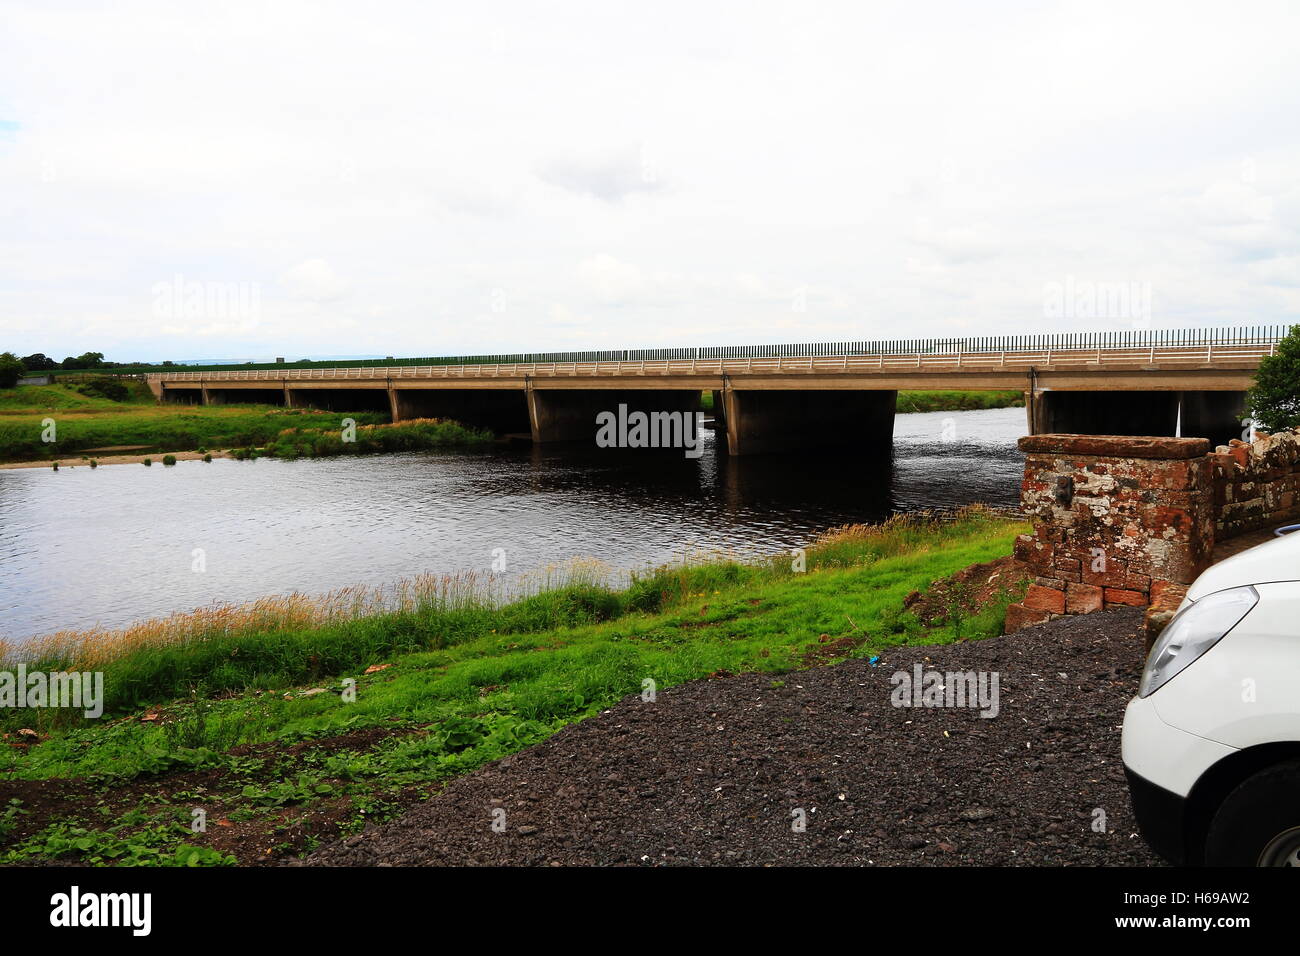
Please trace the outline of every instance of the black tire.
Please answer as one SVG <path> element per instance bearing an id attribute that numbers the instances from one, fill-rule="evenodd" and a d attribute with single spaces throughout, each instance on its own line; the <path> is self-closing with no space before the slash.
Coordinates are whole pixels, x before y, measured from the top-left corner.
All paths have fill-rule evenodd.
<path id="1" fill-rule="evenodd" d="M 1300 866 L 1300 762 L 1288 762 L 1261 771 L 1250 777 L 1229 794 L 1213 817 L 1207 835 L 1205 847 L 1205 863 L 1209 866 Z"/>

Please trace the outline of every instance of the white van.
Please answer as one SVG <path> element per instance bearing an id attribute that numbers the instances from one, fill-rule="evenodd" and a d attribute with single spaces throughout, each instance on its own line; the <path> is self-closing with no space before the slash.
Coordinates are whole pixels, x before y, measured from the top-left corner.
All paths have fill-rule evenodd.
<path id="1" fill-rule="evenodd" d="M 1175 617 L 1156 640 L 1147 659 L 1138 695 L 1128 705 L 1123 726 L 1122 753 L 1135 813 L 1143 835 L 1155 850 L 1170 862 L 1219 866 L 1300 866 L 1300 531 L 1250 549 L 1211 567 L 1196 580 Z"/>

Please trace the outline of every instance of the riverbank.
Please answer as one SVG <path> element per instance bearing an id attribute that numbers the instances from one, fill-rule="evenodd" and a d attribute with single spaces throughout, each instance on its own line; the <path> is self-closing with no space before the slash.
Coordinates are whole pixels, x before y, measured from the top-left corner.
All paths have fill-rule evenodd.
<path id="1" fill-rule="evenodd" d="M 964 411 L 1016 407 L 1024 407 L 1024 394 L 1018 390 L 1002 391 L 898 391 L 895 411 L 902 413 L 911 413 L 945 411 Z"/>
<path id="2" fill-rule="evenodd" d="M 212 458 L 246 458 L 264 454 L 288 458 L 419 450 L 482 444 L 491 440 L 490 434 L 447 421 L 420 418 L 391 424 L 387 414 L 375 412 L 330 412 L 256 404 L 203 406 L 157 404 L 142 383 L 134 383 L 123 402 L 84 394 L 69 386 L 36 386 L 0 391 L 0 468 L 72 467 L 155 462 L 168 454 L 178 461 Z"/>
<path id="3" fill-rule="evenodd" d="M 801 573 L 788 555 L 752 564 L 724 561 L 666 568 L 641 576 L 626 590 L 611 590 L 590 567 L 522 600 L 495 606 L 475 597 L 459 578 L 408 585 L 398 610 L 377 614 L 368 592 L 336 593 L 328 602 L 276 598 L 252 607 L 219 609 L 105 634 L 57 635 L 28 650 L 32 668 L 103 670 L 107 715 L 95 722 L 48 710 L 8 716 L 9 750 L 0 754 L 0 806 L 17 799 L 0 830 L 5 862 L 265 862 L 309 852 L 324 839 L 353 832 L 416 804 L 443 781 L 543 740 L 566 725 L 594 715 L 625 697 L 720 673 L 788 671 L 853 656 L 868 659 L 891 647 L 993 636 L 1021 586 L 1013 580 L 982 606 L 968 606 L 955 588 L 949 614 L 924 622 L 903 605 L 909 595 L 970 565 L 1005 557 L 1022 526 L 975 507 L 945 521 L 920 516 L 837 530 L 808 545 Z M 189 832 L 191 804 L 204 808 L 211 823 L 205 835 Z"/>
<path id="4" fill-rule="evenodd" d="M 39 468 L 52 469 L 56 464 L 60 470 L 83 467 L 87 468 L 113 465 L 142 464 L 147 460 L 153 463 L 161 463 L 162 458 L 169 455 L 177 461 L 188 461 L 233 458 L 233 453 L 217 450 L 206 452 L 177 450 L 170 452 L 141 454 L 92 454 L 27 461 L 0 462 L 0 470 L 13 470 Z"/>
<path id="5" fill-rule="evenodd" d="M 92 457 L 87 450 L 128 446 L 139 449 L 140 456 L 179 452 L 256 447 L 272 441 L 286 428 L 342 429 L 344 419 L 352 419 L 358 425 L 387 423 L 388 414 L 372 412 L 338 413 L 255 404 L 202 406 L 157 404 L 144 384 L 135 382 L 126 400 L 119 402 L 97 396 L 81 394 L 68 385 L 32 386 L 0 391 L 0 461 L 52 463 L 74 457 Z"/>

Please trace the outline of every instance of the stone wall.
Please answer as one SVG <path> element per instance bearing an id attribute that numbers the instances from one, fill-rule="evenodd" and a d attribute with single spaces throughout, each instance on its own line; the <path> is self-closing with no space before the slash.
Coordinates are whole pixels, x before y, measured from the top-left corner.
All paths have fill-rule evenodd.
<path id="1" fill-rule="evenodd" d="M 1066 614 L 1087 613 L 1116 605 L 1147 606 L 1148 641 L 1166 623 L 1197 576 L 1211 563 L 1215 542 L 1300 517 L 1300 433 L 1293 431 L 1271 435 L 1259 433 L 1251 444 L 1236 439 L 1210 453 L 1205 439 L 1047 434 L 1021 438 L 1019 446 L 1027 454 L 1021 493 L 1022 508 L 1033 524 L 1033 533 L 1018 538 L 1014 556 L 1035 577 L 1022 602 L 1007 609 L 1006 632 Z"/>
<path id="2" fill-rule="evenodd" d="M 1214 542 L 1214 473 L 1206 439 L 1057 435 L 1030 436 L 1019 440 L 1026 457 L 1021 505 L 1033 524 L 1034 533 L 1018 538 L 1014 556 L 1035 576 L 1022 603 L 1009 607 L 1005 629 L 1009 632 L 1065 614 L 1087 613 L 1115 605 L 1148 606 L 1170 588 L 1183 589 L 1209 564 Z"/>
<path id="3" fill-rule="evenodd" d="M 1289 431 L 1274 435 L 1258 434 L 1253 444 L 1234 440 L 1227 446 L 1219 446 L 1211 456 L 1215 489 L 1216 535 L 1218 540 L 1277 524 L 1290 518 L 1300 518 L 1300 433 Z"/>

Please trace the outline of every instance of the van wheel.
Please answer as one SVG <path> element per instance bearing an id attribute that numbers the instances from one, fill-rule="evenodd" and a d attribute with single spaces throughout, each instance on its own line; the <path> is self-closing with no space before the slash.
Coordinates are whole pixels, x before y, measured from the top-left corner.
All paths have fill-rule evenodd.
<path id="1" fill-rule="evenodd" d="M 1205 864 L 1211 866 L 1239 866 L 1300 867 L 1300 762 L 1289 762 L 1262 771 L 1249 778 L 1230 793 L 1212 819 L 1206 839 Z"/>

